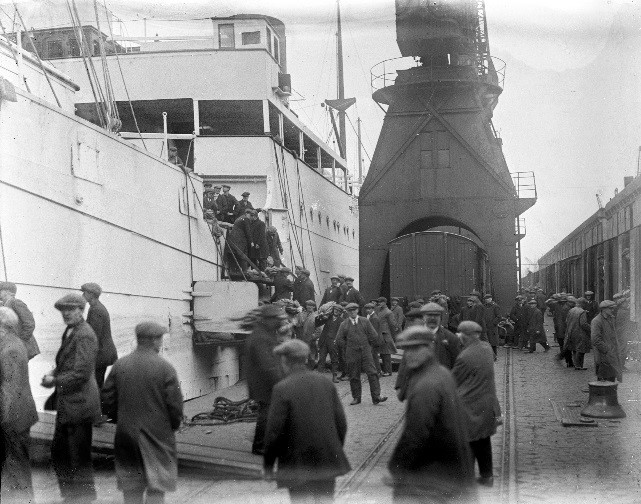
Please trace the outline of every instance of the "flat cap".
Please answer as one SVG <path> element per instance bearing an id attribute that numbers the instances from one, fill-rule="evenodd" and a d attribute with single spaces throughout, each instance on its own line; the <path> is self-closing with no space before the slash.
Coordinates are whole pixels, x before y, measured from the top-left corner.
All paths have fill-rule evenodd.
<path id="1" fill-rule="evenodd" d="M 587 291 L 585 291 L 584 295 L 594 295 L 594 292 L 589 290 Z"/>
<path id="2" fill-rule="evenodd" d="M 528 302 L 528 304 L 531 304 L 536 305 L 537 303 L 538 302 L 534 299 L 530 299 Z"/>
<path id="3" fill-rule="evenodd" d="M 431 295 L 434 295 L 441 294 L 441 290 L 437 289 L 436 289 L 431 292 Z"/>
<path id="4" fill-rule="evenodd" d="M 570 302 L 575 303 L 577 302 L 577 298 L 571 295 L 570 295 L 567 297 L 567 301 Z"/>
<path id="5" fill-rule="evenodd" d="M 615 307 L 616 305 L 617 304 L 613 301 L 609 300 L 605 300 L 599 303 L 599 309 L 603 309 Z"/>
<path id="6" fill-rule="evenodd" d="M 300 271 L 301 274 L 305 274 L 306 276 L 310 276 L 310 271 L 308 269 L 304 268 L 303 267 Z"/>
<path id="7" fill-rule="evenodd" d="M 392 297 L 391 296 L 390 301 L 398 301 L 396 302 L 400 301 L 400 298 L 398 297 Z"/>
<path id="8" fill-rule="evenodd" d="M 226 188 L 230 189 L 231 187 L 231 186 L 226 184 L 222 184 L 222 188 Z"/>
<path id="9" fill-rule="evenodd" d="M 330 280 L 335 279 L 340 280 L 340 277 L 336 275 L 332 275 L 334 276 L 330 276 Z"/>
<path id="10" fill-rule="evenodd" d="M 420 310 L 423 314 L 437 314 L 441 315 L 444 311 L 444 308 L 438 304 L 433 302 L 430 302 L 421 307 Z"/>
<path id="11" fill-rule="evenodd" d="M 216 185 L 212 187 L 214 188 L 212 189 L 221 189 L 222 187 L 218 185 Z"/>
<path id="12" fill-rule="evenodd" d="M 369 302 L 364 305 L 364 308 L 368 308 L 374 309 L 376 307 L 375 303 Z"/>
<path id="13" fill-rule="evenodd" d="M 289 314 L 295 314 L 299 313 L 298 308 L 298 307 L 290 305 L 286 306 L 285 307 L 285 312 Z"/>
<path id="14" fill-rule="evenodd" d="M 350 276 L 346 276 L 345 279 L 345 281 L 354 281 L 354 278 Z"/>
<path id="15" fill-rule="evenodd" d="M 210 182 L 204 182 L 203 185 L 205 188 L 212 187 L 212 183 Z"/>
<path id="16" fill-rule="evenodd" d="M 423 312 L 419 309 L 421 308 L 413 308 L 406 313 L 405 316 L 406 319 L 411 319 L 422 318 L 423 314 Z"/>
<path id="17" fill-rule="evenodd" d="M 80 289 L 82 292 L 86 292 L 96 295 L 94 296 L 99 296 L 102 292 L 101 288 L 98 284 L 91 282 L 82 285 Z"/>
<path id="18" fill-rule="evenodd" d="M 281 272 L 289 274 L 292 272 L 290 268 L 286 267 L 281 267 L 280 269 L 280 273 Z"/>
<path id="19" fill-rule="evenodd" d="M 468 334 L 482 333 L 482 328 L 479 324 L 471 320 L 461 321 L 456 330 L 463 333 Z"/>
<path id="20" fill-rule="evenodd" d="M 250 193 L 246 191 L 242 193 L 242 196 L 250 196 Z"/>
<path id="21" fill-rule="evenodd" d="M 382 296 L 376 299 L 378 300 L 375 300 L 379 303 L 387 303 L 387 298 L 386 298 Z"/>
<path id="22" fill-rule="evenodd" d="M 309 306 L 313 306 L 316 307 L 316 305 L 315 301 L 310 299 L 305 302 L 305 304 Z"/>
<path id="23" fill-rule="evenodd" d="M 261 314 L 262 318 L 283 318 L 285 314 L 281 308 L 272 304 L 268 304 L 261 307 Z"/>
<path id="24" fill-rule="evenodd" d="M 341 307 L 346 308 L 349 303 L 345 301 L 343 301 L 340 303 Z"/>
<path id="25" fill-rule="evenodd" d="M 558 300 L 560 298 L 560 294 L 556 293 L 552 295 L 552 299 Z"/>
<path id="26" fill-rule="evenodd" d="M 345 306 L 345 309 L 348 311 L 356 309 L 357 310 L 360 308 L 358 304 L 356 303 L 350 303 Z"/>
<path id="27" fill-rule="evenodd" d="M 79 307 L 77 308 L 85 309 L 86 301 L 82 295 L 73 293 L 72 294 L 68 294 L 59 299 L 54 305 L 55 308 L 59 310 L 74 308 Z"/>
<path id="28" fill-rule="evenodd" d="M 169 332 L 168 328 L 156 322 L 150 321 L 144 321 L 137 324 L 135 328 L 135 334 L 137 338 L 154 339 L 162 337 L 165 334 Z"/>
<path id="29" fill-rule="evenodd" d="M 411 326 L 398 335 L 396 343 L 396 347 L 402 348 L 421 345 L 427 345 L 435 341 L 435 335 L 429 331 L 428 331 L 426 327 L 418 326 Z"/>
<path id="30" fill-rule="evenodd" d="M 483 297 L 484 299 L 488 299 L 493 297 L 492 295 L 488 293 L 489 294 L 485 294 Z"/>
<path id="31" fill-rule="evenodd" d="M 339 279 L 344 279 L 342 280 L 346 279 L 346 275 L 342 274 L 339 274 L 337 275 Z"/>
<path id="32" fill-rule="evenodd" d="M 15 283 L 11 282 L 5 282 L 7 281 L 3 282 L 0 282 L 0 291 L 5 290 L 13 293 L 14 295 L 17 291 L 17 287 Z"/>
<path id="33" fill-rule="evenodd" d="M 304 342 L 299 339 L 289 339 L 275 347 L 273 351 L 275 355 L 290 357 L 296 359 L 302 359 L 307 358 L 310 352 L 309 346 Z"/>

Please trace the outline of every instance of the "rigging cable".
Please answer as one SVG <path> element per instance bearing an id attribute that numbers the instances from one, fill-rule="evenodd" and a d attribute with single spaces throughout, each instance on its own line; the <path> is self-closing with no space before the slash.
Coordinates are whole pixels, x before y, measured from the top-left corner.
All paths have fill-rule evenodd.
<path id="1" fill-rule="evenodd" d="M 26 77 L 20 70 L 20 65 L 17 54 L 13 46 L 12 42 L 8 39 L 7 33 L 0 18 L 0 27 L 2 30 L 4 36 L 8 43 L 9 48 L 16 64 L 18 66 L 19 70 L 22 75 L 22 79 L 24 83 L 26 90 L 31 93 Z M 17 34 L 16 39 L 17 41 Z"/>
<path id="2" fill-rule="evenodd" d="M 300 206 L 300 195 L 299 198 L 299 216 L 300 238 L 296 232 L 296 227 L 295 214 L 293 208 L 291 209 L 292 215 L 292 224 L 297 245 L 303 267 L 305 267 L 304 248 L 304 244 L 302 240 L 302 221 L 300 213 L 305 211 Z M 286 183 L 288 200 L 291 202 L 292 200 L 290 184 L 285 162 L 284 149 L 281 145 L 281 152 L 284 177 Z"/>
<path id="3" fill-rule="evenodd" d="M 316 279 L 316 284 L 320 291 L 320 283 L 318 271 L 315 258 L 314 250 L 312 242 L 310 229 L 309 222 L 307 217 L 307 213 L 305 211 L 305 220 L 307 228 L 308 239 L 310 244 L 310 249 L 312 257 L 312 261 L 314 266 L 314 270 Z M 302 197 L 303 206 L 305 206 L 304 194 L 301 181 L 300 174 L 300 168 L 299 163 L 297 158 L 296 160 L 296 164 L 298 179 L 299 197 Z"/>
<path id="4" fill-rule="evenodd" d="M 106 95 L 106 105 L 109 117 L 108 127 L 109 131 L 115 132 L 119 130 L 122 124 L 120 120 L 117 107 L 115 103 L 115 99 L 106 54 L 105 46 L 103 37 L 99 36 L 99 45 L 101 62 L 103 71 L 103 78 Z M 93 1 L 97 28 L 99 33 L 102 34 L 99 18 L 98 5 L 97 0 Z M 117 49 L 113 52 L 117 52 Z"/>
<path id="5" fill-rule="evenodd" d="M 364 145 L 360 139 L 359 140 L 360 144 L 363 150 L 369 159 L 371 164 L 372 159 L 368 152 L 367 151 Z M 355 134 L 358 135 L 358 133 L 355 127 L 354 126 L 352 121 L 348 114 L 345 114 Z"/>

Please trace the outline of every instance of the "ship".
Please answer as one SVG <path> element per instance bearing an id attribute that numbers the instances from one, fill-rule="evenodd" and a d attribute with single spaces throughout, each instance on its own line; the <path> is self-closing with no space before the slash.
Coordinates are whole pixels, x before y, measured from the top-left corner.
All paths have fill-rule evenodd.
<path id="1" fill-rule="evenodd" d="M 186 400 L 232 385 L 243 377 L 241 353 L 246 335 L 234 320 L 258 305 L 262 283 L 231 280 L 224 252 L 225 236 L 217 236 L 203 212 L 204 183 L 228 184 L 236 196 L 247 191 L 265 223 L 277 228 L 283 247 L 283 264 L 308 268 L 318 296 L 330 282 L 330 275 L 340 273 L 358 278 L 359 214 L 345 160 L 300 121 L 291 104 L 291 76 L 287 73 L 286 30 L 281 20 L 265 15 L 247 14 L 207 18 L 208 33 L 195 33 L 188 25 L 183 36 L 115 37 L 108 22 L 83 24 L 70 7 L 70 22 L 52 27 L 27 28 L 18 11 L 13 31 L 4 27 L 0 47 L 0 276 L 18 286 L 18 295 L 34 313 L 41 354 L 29 363 L 36 402 L 41 405 L 49 392 L 39 386 L 40 377 L 51 369 L 64 327 L 53 302 L 87 282 L 96 282 L 104 288 L 101 299 L 110 311 L 113 335 L 120 355 L 128 353 L 135 345 L 134 326 L 142 320 L 155 320 L 169 327 L 161 352 L 177 369 Z M 176 164 L 168 156 L 170 146 L 176 147 L 182 163 Z"/>

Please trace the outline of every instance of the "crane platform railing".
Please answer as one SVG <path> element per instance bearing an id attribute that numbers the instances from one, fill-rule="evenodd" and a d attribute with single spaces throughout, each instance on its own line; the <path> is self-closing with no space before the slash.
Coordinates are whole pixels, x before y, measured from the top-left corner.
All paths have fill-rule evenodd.
<path id="1" fill-rule="evenodd" d="M 527 171 L 525 172 L 512 172 L 511 175 L 516 191 L 517 195 L 519 199 L 537 199 L 537 191 L 534 171 Z"/>

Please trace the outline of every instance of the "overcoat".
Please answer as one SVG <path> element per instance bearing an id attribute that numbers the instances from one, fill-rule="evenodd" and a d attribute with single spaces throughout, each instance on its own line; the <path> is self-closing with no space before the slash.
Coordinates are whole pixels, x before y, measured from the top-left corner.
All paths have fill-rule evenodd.
<path id="1" fill-rule="evenodd" d="M 234 221 L 235 209 L 238 204 L 237 199 L 232 195 L 228 193 L 221 193 L 216 200 L 216 202 L 222 218 L 226 222 L 233 223 Z"/>
<path id="2" fill-rule="evenodd" d="M 330 480 L 347 473 L 351 468 L 343 450 L 347 426 L 346 417 L 335 387 L 332 382 L 323 376 L 305 369 L 295 371 L 274 386 L 269 412 L 265 437 L 264 466 L 271 470 L 278 459 L 278 470 L 276 474 L 276 480 L 279 487 L 299 486 L 314 480 Z"/>
<path id="3" fill-rule="evenodd" d="M 483 305 L 479 304 L 476 304 L 471 307 L 464 306 L 461 310 L 461 314 L 460 318 L 459 323 L 467 320 L 475 322 L 481 326 L 482 330 L 481 339 L 486 340 L 487 338 L 487 333 L 485 315 L 485 311 Z"/>
<path id="4" fill-rule="evenodd" d="M 252 232 L 250 219 L 245 216 L 242 216 L 234 221 L 232 229 L 229 232 L 227 236 L 228 246 L 234 254 L 239 251 L 249 257 L 249 247 L 251 243 L 252 236 Z"/>
<path id="5" fill-rule="evenodd" d="M 500 417 L 500 408 L 496 392 L 494 370 L 494 356 L 491 346 L 485 342 L 477 340 L 463 348 L 451 370 L 457 385 L 457 390 L 467 413 L 467 423 L 469 440 L 474 441 L 486 438 L 496 433 L 496 418 Z"/>
<path id="6" fill-rule="evenodd" d="M 17 332 L 17 336 L 22 340 L 26 347 L 29 360 L 39 354 L 40 352 L 37 342 L 34 336 L 35 325 L 35 321 L 32 313 L 24 302 L 15 298 L 11 298 L 3 305 L 14 311 L 18 317 L 19 321 Z"/>
<path id="7" fill-rule="evenodd" d="M 275 266 L 279 266 L 282 264 L 280 254 L 283 254 L 283 249 L 277 229 L 273 226 L 269 226 L 266 230 L 266 238 L 268 250 L 268 254 L 273 258 Z"/>
<path id="8" fill-rule="evenodd" d="M 291 300 L 292 296 L 293 288 L 293 283 L 285 273 L 279 272 L 274 278 L 274 293 L 271 298 L 272 302 L 278 301 L 284 299 Z"/>
<path id="9" fill-rule="evenodd" d="M 98 299 L 94 304 L 90 306 L 87 315 L 87 322 L 92 328 L 97 337 L 98 345 L 98 351 L 96 361 L 96 368 L 106 367 L 113 364 L 117 359 L 117 351 L 112 338 L 109 313 L 103 304 Z"/>
<path id="10" fill-rule="evenodd" d="M 305 302 L 309 300 L 315 301 L 315 289 L 312 280 L 307 277 L 303 276 L 298 277 L 295 281 L 293 287 L 293 300 L 299 302 L 301 306 L 305 306 Z"/>
<path id="11" fill-rule="evenodd" d="M 95 377 L 95 365 L 98 345 L 96 336 L 93 330 L 86 321 L 83 320 L 75 326 L 68 326 L 61 345 L 55 359 L 56 366 L 52 373 L 55 378 L 55 385 L 57 420 L 60 424 L 76 424 L 90 420 L 96 420 L 101 414 L 99 391 Z"/>
<path id="12" fill-rule="evenodd" d="M 358 304 L 361 310 L 365 304 L 365 300 L 362 295 L 358 290 L 353 287 L 348 287 L 346 286 L 342 300 L 344 302 L 350 303 L 354 303 Z"/>
<path id="13" fill-rule="evenodd" d="M 491 346 L 498 346 L 499 342 L 498 331 L 498 324 L 501 318 L 500 311 L 500 307 L 496 303 L 492 302 L 491 303 L 483 305 L 486 331 L 488 340 Z"/>
<path id="14" fill-rule="evenodd" d="M 621 381 L 622 375 L 622 371 L 619 348 L 616 335 L 615 320 L 615 316 L 605 317 L 601 313 L 594 317 L 591 323 L 591 342 L 594 349 L 594 361 L 597 366 L 602 364 L 611 366 L 614 370 L 618 380 Z"/>
<path id="15" fill-rule="evenodd" d="M 266 226 L 264 222 L 259 219 L 249 221 L 250 237 L 250 244 L 252 243 L 259 248 L 254 248 L 249 250 L 249 257 L 255 262 L 261 260 L 265 260 L 269 255 L 269 250 L 266 235 Z"/>
<path id="16" fill-rule="evenodd" d="M 138 348 L 130 354 L 116 361 L 104 385 L 102 392 L 103 412 L 117 422 L 114 444 L 115 466 L 119 489 L 125 491 L 143 487 L 164 492 L 175 490 L 177 479 L 177 455 L 174 431 L 180 426 L 183 410 L 183 401 L 176 370 L 152 348 Z"/>
<path id="17" fill-rule="evenodd" d="M 265 403 L 269 403 L 274 385 L 282 378 L 282 374 L 279 358 L 273 354 L 273 350 L 278 343 L 276 331 L 270 331 L 260 321 L 247 339 L 245 346 L 245 353 L 247 376 L 247 384 L 250 399 Z"/>
<path id="18" fill-rule="evenodd" d="M 544 325 L 543 315 L 541 311 L 536 308 L 529 308 L 529 313 L 527 329 L 527 334 L 530 339 L 536 343 L 546 343 L 547 341 Z"/>
<path id="19" fill-rule="evenodd" d="M 405 317 L 404 315 L 402 306 L 399 304 L 392 308 L 391 310 L 395 317 L 397 331 L 401 331 L 403 329 L 405 322 Z"/>
<path id="20" fill-rule="evenodd" d="M 337 335 L 337 339 L 339 346 L 345 348 L 345 354 L 347 362 L 356 355 L 360 356 L 359 351 L 364 350 L 371 353 L 371 347 L 380 345 L 380 336 L 376 331 L 373 325 L 366 317 L 358 316 L 355 331 L 351 331 L 352 337 L 347 338 L 350 331 L 350 324 L 354 324 L 349 317 L 344 320 L 339 327 Z"/>
<path id="21" fill-rule="evenodd" d="M 380 333 L 384 342 L 379 348 L 379 352 L 382 354 L 394 354 L 397 350 L 394 343 L 394 339 L 397 333 L 396 320 L 391 310 L 386 306 L 379 310 L 377 314 L 380 321 Z"/>
<path id="22" fill-rule="evenodd" d="M 564 341 L 564 350 L 586 353 L 590 352 L 591 348 L 590 331 L 590 325 L 587 320 L 588 314 L 586 310 L 578 306 L 574 306 L 568 313 L 566 321 L 567 325 L 566 334 Z"/>
<path id="23" fill-rule="evenodd" d="M 333 301 L 337 303 L 340 303 L 342 296 L 342 292 L 339 286 L 330 286 L 326 288 L 324 293 L 320 304 L 323 305 L 330 301 Z"/>

